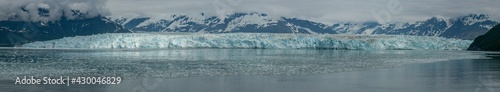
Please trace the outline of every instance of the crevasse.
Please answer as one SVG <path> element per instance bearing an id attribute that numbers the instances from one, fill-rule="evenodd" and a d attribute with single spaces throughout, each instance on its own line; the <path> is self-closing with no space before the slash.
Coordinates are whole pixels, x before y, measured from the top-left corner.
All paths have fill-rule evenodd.
<path id="1" fill-rule="evenodd" d="M 438 37 L 416 36 L 390 35 L 342 35 L 320 34 L 274 34 L 252 33 L 240 33 L 214 34 L 162 33 L 112 33 L 110 34 L 100 34 L 96 35 L 71 37 L 54 40 L 29 43 L 22 45 L 22 47 L 35 48 L 62 48 L 111 49 L 171 49 L 194 48 L 237 48 L 260 49 L 335 49 L 358 50 L 464 50 L 473 42 L 468 40 L 449 39 Z"/>

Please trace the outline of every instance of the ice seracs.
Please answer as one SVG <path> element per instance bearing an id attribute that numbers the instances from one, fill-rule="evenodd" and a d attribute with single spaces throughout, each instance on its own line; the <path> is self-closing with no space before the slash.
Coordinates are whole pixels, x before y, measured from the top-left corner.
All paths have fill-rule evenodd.
<path id="1" fill-rule="evenodd" d="M 437 37 L 417 36 L 385 35 L 342 35 L 320 34 L 277 34 L 245 33 L 210 34 L 171 33 L 113 33 L 111 34 L 103 34 L 88 36 L 82 36 L 66 38 L 55 40 L 29 43 L 22 45 L 23 47 L 34 48 L 81 48 L 92 49 L 96 48 L 101 49 L 169 49 L 196 48 L 233 48 L 256 49 L 335 49 L 358 50 L 463 50 L 467 48 L 472 41 L 467 40 L 449 39 Z"/>

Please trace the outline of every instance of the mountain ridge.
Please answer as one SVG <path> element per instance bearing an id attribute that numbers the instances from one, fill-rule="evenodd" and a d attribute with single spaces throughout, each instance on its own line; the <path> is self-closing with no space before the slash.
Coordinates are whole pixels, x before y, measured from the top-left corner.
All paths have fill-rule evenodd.
<path id="1" fill-rule="evenodd" d="M 193 32 L 216 33 L 232 33 L 237 32 L 260 33 L 288 33 L 329 34 L 376 34 L 399 35 L 437 36 L 440 37 L 462 39 L 471 40 L 478 36 L 483 34 L 499 22 L 494 20 L 490 20 L 488 15 L 484 14 L 472 14 L 463 16 L 456 18 L 448 18 L 432 17 L 427 20 L 403 23 L 405 22 L 390 23 L 385 25 L 375 22 L 353 23 L 334 23 L 330 25 L 304 19 L 283 17 L 279 18 L 271 17 L 264 13 L 252 13 L 234 13 L 223 19 L 216 16 L 204 16 L 204 15 L 192 17 L 187 15 L 175 15 L 162 19 L 151 20 L 153 19 L 147 17 L 135 18 L 117 18 L 113 20 L 127 28 L 133 30 L 137 30 L 149 32 Z"/>
<path id="2" fill-rule="evenodd" d="M 494 27 L 485 34 L 478 37 L 477 37 L 469 47 L 467 50 L 476 51 L 500 51 L 499 45 L 500 47 L 500 35 L 499 37 L 500 31 L 500 25 L 497 25 Z"/>
<path id="3" fill-rule="evenodd" d="M 68 19 L 63 17 L 59 20 L 55 21 L 42 22 L 18 21 L 0 21 L 0 47 L 6 47 L 17 46 L 21 45 L 25 43 L 37 41 L 44 41 L 49 40 L 58 39 L 66 37 L 81 36 L 97 34 L 106 33 L 117 33 L 132 32 L 129 30 L 122 27 L 124 26 L 119 25 L 113 21 L 105 17 L 99 17 L 90 18 L 82 19 Z"/>
<path id="4" fill-rule="evenodd" d="M 499 22 L 489 19 L 488 15 L 482 14 L 472 14 L 456 18 L 447 18 L 433 17 L 423 21 L 409 22 L 405 23 L 401 22 L 382 25 L 376 22 L 352 23 L 340 23 L 326 24 L 304 19 L 283 17 L 271 17 L 264 13 L 254 13 L 235 13 L 223 18 L 223 19 L 216 16 L 206 16 L 202 14 L 194 16 L 186 15 L 172 15 L 169 17 L 157 19 L 148 17 L 134 18 L 113 18 L 102 16 L 91 18 L 83 18 L 69 19 L 62 16 L 60 20 L 31 22 L 29 21 L 7 21 L 9 20 L 0 21 L 0 46 L 17 46 L 28 42 L 52 40 L 66 37 L 81 36 L 108 33 L 146 32 L 188 32 L 211 33 L 291 33 L 314 34 L 364 34 L 369 35 L 373 34 L 382 35 L 404 35 L 431 36 L 460 39 L 471 40 L 485 33 Z"/>

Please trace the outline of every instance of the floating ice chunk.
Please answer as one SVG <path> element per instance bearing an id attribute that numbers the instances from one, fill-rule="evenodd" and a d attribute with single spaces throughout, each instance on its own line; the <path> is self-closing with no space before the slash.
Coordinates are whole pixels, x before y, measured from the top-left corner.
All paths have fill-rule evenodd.
<path id="1" fill-rule="evenodd" d="M 473 42 L 468 40 L 449 39 L 438 37 L 416 36 L 390 35 L 342 35 L 320 34 L 273 34 L 251 33 L 210 34 L 183 34 L 161 33 L 112 33 L 110 34 L 103 34 L 88 36 L 81 36 L 65 38 L 55 40 L 29 43 L 22 45 L 23 47 L 36 48 L 88 48 L 111 49 L 139 49 L 143 48 L 148 49 L 162 49 L 197 48 L 238 48 L 261 49 L 336 49 L 359 50 L 464 50 Z"/>

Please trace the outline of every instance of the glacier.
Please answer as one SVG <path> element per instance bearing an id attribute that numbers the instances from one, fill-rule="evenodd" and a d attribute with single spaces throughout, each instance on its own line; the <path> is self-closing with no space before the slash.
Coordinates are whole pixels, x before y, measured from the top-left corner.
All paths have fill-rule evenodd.
<path id="1" fill-rule="evenodd" d="M 235 33 L 213 34 L 189 33 L 109 33 L 107 34 L 100 34 L 88 36 L 84 36 L 68 37 L 56 40 L 33 42 L 22 45 L 22 47 L 31 48 L 51 48 L 102 49 L 173 49 L 196 48 L 216 48 L 239 49 L 331 49 L 354 50 L 465 50 L 473 42 L 469 40 L 450 39 L 438 37 L 420 36 L 390 35 L 344 35 L 322 34 L 288 34 L 266 33 Z"/>

